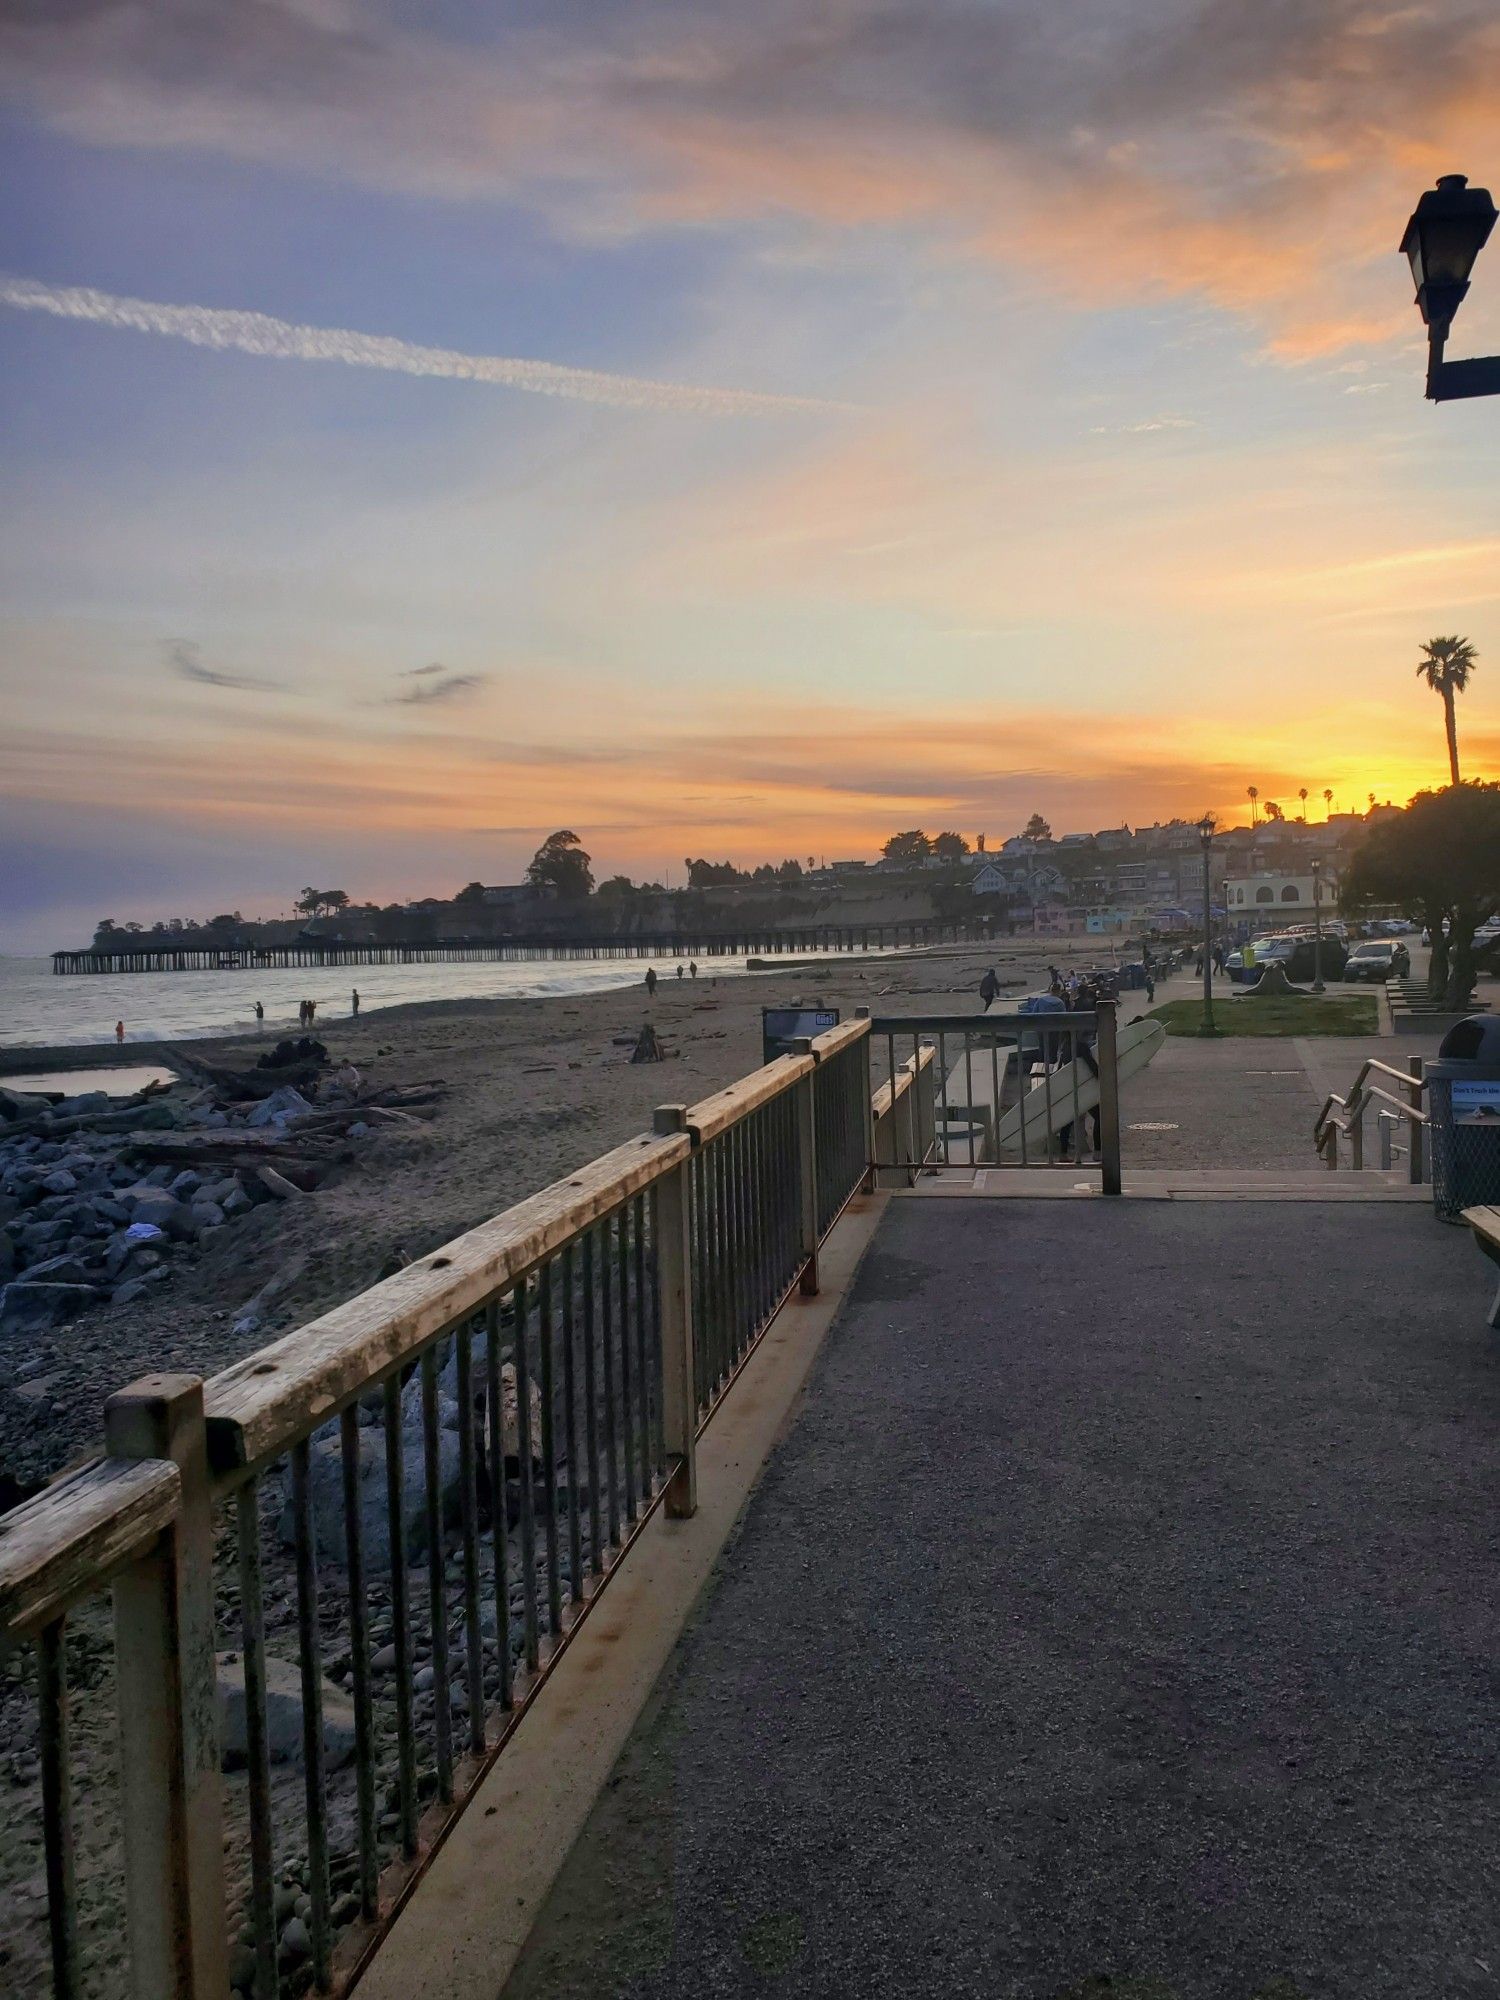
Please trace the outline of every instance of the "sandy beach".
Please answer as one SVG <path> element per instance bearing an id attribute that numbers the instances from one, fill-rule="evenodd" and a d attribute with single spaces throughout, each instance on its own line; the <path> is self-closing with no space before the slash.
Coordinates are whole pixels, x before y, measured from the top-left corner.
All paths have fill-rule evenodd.
<path id="1" fill-rule="evenodd" d="M 652 1004 L 641 987 L 568 997 L 416 1003 L 316 1024 L 331 1054 L 385 1084 L 443 1078 L 450 1093 L 432 1120 L 417 1131 L 384 1133 L 312 1197 L 258 1210 L 212 1244 L 178 1259 L 169 1285 L 128 1306 L 107 1306 L 0 1357 L 0 1470 L 28 1486 L 98 1449 L 103 1398 L 141 1373 L 172 1368 L 207 1374 L 285 1329 L 369 1287 L 394 1258 L 421 1256 L 647 1127 L 656 1104 L 695 1101 L 760 1065 L 762 1006 L 799 1004 L 894 1011 L 979 1011 L 978 982 L 991 961 L 1014 993 L 1035 987 L 1048 962 L 1108 957 L 1093 940 L 1025 939 L 992 946 L 952 947 L 908 958 L 842 959 L 812 970 L 663 981 Z M 231 1065 L 250 1063 L 272 1035 L 193 1043 L 194 1052 Z M 256 1335 L 235 1335 L 235 1316 L 273 1278 L 283 1287 Z M 631 1065 L 628 1045 L 649 1018 L 670 1054 L 663 1064 Z M 40 1359 L 46 1364 L 18 1386 L 16 1367 Z"/>

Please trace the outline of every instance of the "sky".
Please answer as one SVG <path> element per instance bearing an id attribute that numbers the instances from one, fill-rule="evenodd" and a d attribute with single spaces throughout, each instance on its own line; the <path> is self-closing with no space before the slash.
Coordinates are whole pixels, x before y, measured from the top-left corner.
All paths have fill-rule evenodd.
<path id="1" fill-rule="evenodd" d="M 548 831 L 575 828 L 601 873 L 681 880 L 684 858 L 855 857 L 912 824 L 1003 838 L 1039 809 L 1058 831 L 1245 810 L 1246 789 L 1317 815 L 1445 780 L 1441 707 L 1414 677 L 1423 640 L 1461 632 L 1481 654 L 1459 721 L 1466 776 L 1500 776 L 1500 402 L 1424 403 L 1422 330 L 1397 244 L 1416 195 L 1447 171 L 1500 187 L 1500 22 L 1491 0 L 1068 0 L 557 0 L 533 10 L 487 0 L 0 0 L 0 952 L 84 943 L 97 920 L 281 912 L 309 882 L 384 901 L 515 879 Z M 1500 351 L 1500 246 L 1481 259 L 1449 353 Z"/>

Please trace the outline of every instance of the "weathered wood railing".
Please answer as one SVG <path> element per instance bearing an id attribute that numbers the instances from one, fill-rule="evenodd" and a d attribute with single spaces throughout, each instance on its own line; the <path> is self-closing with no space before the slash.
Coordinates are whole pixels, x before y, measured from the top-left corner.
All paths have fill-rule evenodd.
<path id="1" fill-rule="evenodd" d="M 652 1130 L 204 1382 L 181 1376 L 146 1377 L 105 1406 L 106 1456 L 0 1518 L 0 1649 L 18 1651 L 34 1681 L 49 1935 L 38 1955 L 8 1921 L 16 1993 L 77 1994 L 127 1988 L 139 2000 L 218 2000 L 346 1989 L 650 1512 L 694 1511 L 696 1439 L 788 1294 L 817 1288 L 817 1251 L 872 1161 L 869 1021 L 850 1022 L 693 1107 L 663 1107 Z M 70 1693 L 89 1704 L 88 1814 L 113 1813 L 90 1854 L 117 1849 L 124 1879 L 88 1895 L 77 1881 Z M 74 1622 L 95 1652 L 112 1637 L 119 1797 L 98 1787 L 109 1754 L 99 1686 L 70 1689 L 66 1634 Z M 110 1976 L 123 1923 L 130 1968 Z"/>

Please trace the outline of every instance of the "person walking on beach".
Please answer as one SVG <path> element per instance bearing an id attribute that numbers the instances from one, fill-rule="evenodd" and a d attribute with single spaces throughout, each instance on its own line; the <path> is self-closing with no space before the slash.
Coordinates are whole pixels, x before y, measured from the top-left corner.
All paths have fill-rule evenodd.
<path id="1" fill-rule="evenodd" d="M 264 1007 L 262 1002 L 258 1000 L 254 1004 L 254 1012 L 257 1023 L 262 1024 L 264 1020 Z"/>
<path id="2" fill-rule="evenodd" d="M 685 977 L 685 967 L 679 962 L 676 968 L 676 976 L 679 981 Z"/>
<path id="3" fill-rule="evenodd" d="M 653 968 L 648 967 L 645 977 L 645 985 L 649 997 L 654 997 L 657 986 L 657 976 Z"/>
<path id="4" fill-rule="evenodd" d="M 125 1032 L 124 1025 L 122 1020 L 117 1020 L 115 1027 L 115 1037 L 117 1044 L 123 1044 L 125 1037 Z"/>
<path id="5" fill-rule="evenodd" d="M 983 1004 L 982 1011 L 987 1013 L 1001 990 L 996 972 L 992 967 L 987 969 L 980 983 L 979 994 Z"/>
<path id="6" fill-rule="evenodd" d="M 308 1000 L 307 1005 L 307 1024 L 310 1028 L 313 1024 L 316 1008 L 316 1002 L 312 1000 Z"/>
<path id="7" fill-rule="evenodd" d="M 689 961 L 689 974 L 692 979 L 696 979 L 698 975 L 698 969 L 696 961 Z"/>
<path id="8" fill-rule="evenodd" d="M 360 1010 L 360 997 L 357 987 L 352 992 L 352 1016 L 357 1017 Z"/>

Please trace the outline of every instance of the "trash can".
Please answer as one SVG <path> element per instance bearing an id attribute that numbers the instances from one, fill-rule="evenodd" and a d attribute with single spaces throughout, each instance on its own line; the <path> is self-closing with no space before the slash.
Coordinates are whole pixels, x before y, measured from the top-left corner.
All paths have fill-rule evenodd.
<path id="1" fill-rule="evenodd" d="M 1467 1206 L 1500 1204 L 1500 1019 L 1476 1014 L 1456 1024 L 1443 1038 L 1437 1058 L 1426 1067 L 1434 1207 L 1441 1220 L 1456 1220 Z"/>

